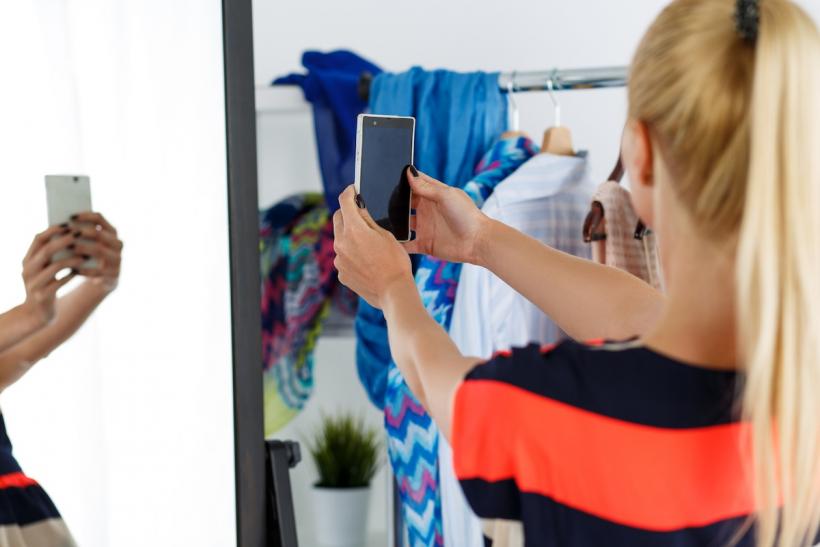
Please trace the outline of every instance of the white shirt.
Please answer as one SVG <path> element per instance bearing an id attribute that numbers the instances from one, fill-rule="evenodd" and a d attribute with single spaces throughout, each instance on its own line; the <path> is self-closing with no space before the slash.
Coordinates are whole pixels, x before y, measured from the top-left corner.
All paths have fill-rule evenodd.
<path id="1" fill-rule="evenodd" d="M 488 217 L 498 220 L 552 247 L 574 255 L 590 259 L 590 246 L 583 242 L 582 229 L 595 188 L 588 176 L 588 163 L 585 156 L 558 156 L 539 153 L 499 184 L 481 209 Z M 531 342 L 542 344 L 554 342 L 563 337 L 563 333 L 543 312 L 488 270 L 465 263 L 459 279 L 449 334 L 463 354 L 488 359 L 497 351 L 526 345 Z M 442 436 L 439 441 L 440 486 L 445 546 L 484 547 L 481 522 L 470 509 L 453 470 L 451 447 Z"/>

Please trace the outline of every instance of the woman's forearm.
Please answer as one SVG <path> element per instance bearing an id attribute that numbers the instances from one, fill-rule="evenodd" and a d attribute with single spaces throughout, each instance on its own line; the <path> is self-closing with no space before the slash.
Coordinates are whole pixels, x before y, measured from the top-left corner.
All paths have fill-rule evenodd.
<path id="1" fill-rule="evenodd" d="M 579 340 L 602 338 L 617 340 L 643 334 L 658 319 L 664 300 L 663 294 L 629 273 L 576 257 L 556 250 L 498 221 L 490 221 L 479 246 L 478 264 L 487 268 L 543 311 L 568 335 Z"/>
<path id="2" fill-rule="evenodd" d="M 99 285 L 86 281 L 57 301 L 55 319 L 44 327 L 21 339 L 15 344 L 0 353 L 0 388 L 8 387 L 20 378 L 37 362 L 43 358 L 73 335 L 87 319 L 105 297 L 107 293 L 105 289 Z"/>
<path id="3" fill-rule="evenodd" d="M 46 319 L 32 310 L 28 305 L 22 304 L 0 315 L 0 352 L 1 352 L 13 346 L 42 328 L 46 325 Z"/>
<path id="4" fill-rule="evenodd" d="M 479 362 L 478 358 L 464 357 L 442 327 L 433 320 L 424 308 L 412 279 L 403 279 L 390 288 L 383 304 L 383 309 L 387 323 L 391 353 L 404 378 L 411 390 L 436 423 L 442 434 L 449 439 L 451 420 L 451 405 L 453 394 L 466 373 Z"/>

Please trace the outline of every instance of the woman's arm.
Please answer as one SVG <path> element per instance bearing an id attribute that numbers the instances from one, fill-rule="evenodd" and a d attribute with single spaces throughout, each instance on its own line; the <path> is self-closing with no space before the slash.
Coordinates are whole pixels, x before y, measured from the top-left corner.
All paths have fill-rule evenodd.
<path id="1" fill-rule="evenodd" d="M 18 380 L 38 361 L 48 356 L 48 354 L 67 340 L 79 329 L 108 293 L 101 285 L 87 281 L 57 300 L 55 318 L 46 326 L 27 336 L 14 346 L 0 353 L 0 390 L 4 389 Z"/>
<path id="2" fill-rule="evenodd" d="M 464 375 L 481 360 L 462 355 L 445 331 L 429 316 L 421 301 L 413 279 L 408 255 L 392 235 L 375 224 L 367 212 L 356 208 L 353 189 L 349 187 L 340 197 L 341 210 L 334 214 L 335 249 L 337 254 L 334 263 L 339 272 L 340 281 L 362 296 L 372 305 L 383 309 L 387 323 L 391 353 L 410 389 L 434 420 L 442 433 L 448 438 L 450 434 L 452 398 Z"/>
<path id="3" fill-rule="evenodd" d="M 103 300 L 116 288 L 120 271 L 122 244 L 115 229 L 99 213 L 84 213 L 76 216 L 71 226 L 50 228 L 38 236 L 24 262 L 24 277 L 29 295 L 25 304 L 8 313 L 30 317 L 26 320 L 35 324 L 36 328 L 23 328 L 24 320 L 16 326 L 15 336 L 9 337 L 10 343 L 0 347 L 0 389 L 4 389 L 19 379 L 38 361 L 45 357 L 74 334 Z M 69 293 L 57 299 L 56 291 L 78 274 L 86 276 L 86 281 Z M 49 265 L 50 258 L 57 248 L 73 251 L 73 256 L 57 263 Z M 35 274 L 35 278 L 46 276 L 45 289 L 33 290 L 38 284 L 28 279 L 33 276 L 26 272 L 44 267 L 44 274 Z M 59 280 L 53 279 L 57 272 L 67 267 L 73 268 L 71 274 Z M 91 257 L 98 263 L 96 268 L 86 269 L 82 266 Z M 68 241 L 63 243 L 62 238 L 51 240 L 55 233 L 66 234 Z M 4 324 L 3 316 L 0 316 L 0 333 Z"/>
<path id="4" fill-rule="evenodd" d="M 481 213 L 463 191 L 450 187 L 423 174 L 416 175 L 411 171 L 408 176 L 413 192 L 415 215 L 411 222 L 417 239 L 405 245 L 408 252 L 430 254 L 449 261 L 473 263 L 487 268 L 540 308 L 563 330 L 573 338 L 581 340 L 597 338 L 622 339 L 646 332 L 659 315 L 664 299 L 663 295 L 647 284 L 627 273 L 557 251 L 497 221 L 491 220 Z"/>
<path id="5" fill-rule="evenodd" d="M 23 268 L 22 276 L 26 293 L 25 302 L 0 316 L 0 353 L 46 326 L 54 316 L 57 291 L 77 275 L 73 271 L 61 278 L 57 278 L 58 272 L 77 267 L 82 263 L 82 259 L 74 256 L 54 262 L 50 260 L 56 253 L 68 251 L 74 247 L 77 238 L 68 225 L 52 227 L 37 235 L 32 242 L 22 263 Z"/>
<path id="6" fill-rule="evenodd" d="M 532 238 L 498 221 L 489 220 L 484 226 L 477 247 L 477 263 L 488 269 L 537 306 L 570 336 L 578 340 L 601 338 L 620 340 L 645 333 L 659 317 L 664 301 L 664 295 L 636 277 L 626 272 L 573 256 L 551 248 Z"/>

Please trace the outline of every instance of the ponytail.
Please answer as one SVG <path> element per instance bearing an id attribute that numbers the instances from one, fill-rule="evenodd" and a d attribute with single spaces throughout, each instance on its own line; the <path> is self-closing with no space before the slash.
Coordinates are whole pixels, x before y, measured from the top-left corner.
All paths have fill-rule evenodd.
<path id="1" fill-rule="evenodd" d="M 747 372 L 742 402 L 745 418 L 751 423 L 755 493 L 758 501 L 757 535 L 759 547 L 813 545 L 820 521 L 820 160 L 820 41 L 816 27 L 800 9 L 784 0 L 762 0 L 759 5 L 760 22 L 751 99 L 750 126 L 750 160 L 744 211 L 739 232 L 737 263 L 737 297 L 741 353 Z"/>
<path id="2" fill-rule="evenodd" d="M 657 18 L 641 42 L 632 64 L 628 94 L 630 117 L 644 121 L 658 138 L 673 175 L 675 196 L 708 239 L 736 254 L 736 289 L 738 354 L 746 373 L 739 402 L 751 433 L 750 445 L 738 449 L 751 455 L 748 480 L 754 487 L 757 511 L 753 521 L 759 547 L 793 547 L 810 545 L 817 536 L 820 519 L 820 34 L 812 20 L 790 0 L 758 0 L 756 39 L 745 24 L 736 26 L 735 0 L 674 0 Z"/>

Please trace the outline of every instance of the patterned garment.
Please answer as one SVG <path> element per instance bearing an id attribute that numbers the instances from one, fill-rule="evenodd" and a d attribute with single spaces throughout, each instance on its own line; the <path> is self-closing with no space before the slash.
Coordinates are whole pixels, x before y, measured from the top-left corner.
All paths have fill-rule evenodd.
<path id="1" fill-rule="evenodd" d="M 261 303 L 263 343 L 265 435 L 270 436 L 286 424 L 302 409 L 313 390 L 313 351 L 336 292 L 336 272 L 333 266 L 333 230 L 330 214 L 320 194 L 306 194 L 292 197 L 262 213 L 260 227 L 260 263 L 262 278 L 262 299 Z"/>
<path id="2" fill-rule="evenodd" d="M 660 290 L 662 286 L 659 258 L 657 254 L 655 236 L 651 233 L 645 234 L 641 240 L 634 237 L 639 218 L 632 203 L 630 192 L 616 181 L 608 181 L 600 185 L 591 200 L 600 205 L 603 216 L 597 226 L 592 227 L 593 235 L 592 250 L 593 260 L 628 272 L 632 274 Z"/>
<path id="3" fill-rule="evenodd" d="M 75 547 L 76 545 L 66 525 L 49 496 L 38 483 L 24 474 L 12 453 L 12 445 L 6 431 L 4 419 L 0 413 L 0 547 Z"/>
<path id="4" fill-rule="evenodd" d="M 416 116 L 416 136 L 415 165 L 430 176 L 454 184 L 471 179 L 478 162 L 506 127 L 507 115 L 507 98 L 499 91 L 497 73 L 458 73 L 444 70 L 426 71 L 417 67 L 401 74 L 380 74 L 374 78 L 371 88 L 371 111 L 376 114 Z M 441 503 L 438 491 L 436 435 L 431 419 L 422 413 L 417 403 L 404 397 L 403 383 L 391 363 L 386 327 L 382 313 L 361 301 L 356 324 L 357 332 L 366 334 L 359 338 L 357 348 L 357 367 L 364 386 L 372 401 L 382 401 L 388 434 L 396 433 L 399 440 L 388 443 L 391 462 L 399 483 L 404 520 L 411 547 L 442 545 Z M 413 442 L 405 443 L 400 440 L 415 438 Z"/>
<path id="5" fill-rule="evenodd" d="M 438 458 L 426 459 L 418 456 L 424 453 L 437 454 L 438 433 L 434 423 L 408 388 L 395 363 L 391 360 L 388 371 L 385 411 L 385 422 L 388 435 L 388 450 L 403 502 L 407 508 L 407 515 L 429 515 L 434 504 L 430 493 L 438 493 Z M 480 208 L 496 185 L 537 152 L 534 143 L 524 136 L 498 140 L 477 165 L 475 177 L 462 187 Z M 426 256 L 421 259 L 416 274 L 416 281 L 425 306 L 436 321 L 448 329 L 461 265 Z M 433 538 L 436 544 L 443 544 L 442 527 L 437 527 Z M 416 540 L 430 545 L 430 537 Z"/>

